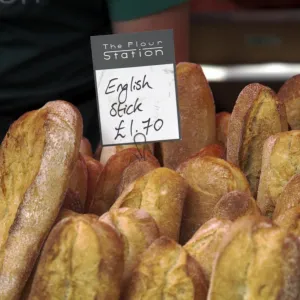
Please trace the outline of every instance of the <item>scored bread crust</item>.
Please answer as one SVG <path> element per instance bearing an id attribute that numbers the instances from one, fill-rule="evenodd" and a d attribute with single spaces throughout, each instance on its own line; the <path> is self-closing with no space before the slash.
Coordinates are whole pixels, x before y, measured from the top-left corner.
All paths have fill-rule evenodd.
<path id="1" fill-rule="evenodd" d="M 173 169 L 177 169 L 178 165 L 205 146 L 216 142 L 216 133 L 215 106 L 213 96 L 209 85 L 206 79 L 202 69 L 199 65 L 191 63 L 179 63 L 176 68 L 179 111 L 180 115 L 181 139 L 180 141 L 166 142 L 161 142 L 161 147 L 164 166 Z"/>
<path id="2" fill-rule="evenodd" d="M 299 130 L 300 128 L 300 74 L 299 74 L 292 77 L 285 82 L 280 89 L 278 93 L 278 96 L 285 105 L 286 109 L 287 117 L 288 122 L 292 130 Z"/>
<path id="3" fill-rule="evenodd" d="M 253 83 L 246 86 L 239 95 L 230 118 L 229 124 L 227 146 L 227 160 L 239 167 L 245 174 L 250 184 L 252 194 L 256 199 L 256 196 L 261 168 L 263 143 L 268 137 L 279 132 L 288 130 L 287 118 L 284 104 L 277 96 L 274 91 L 267 87 L 257 83 Z"/>
<path id="4" fill-rule="evenodd" d="M 71 174 L 77 160 L 82 132 L 82 119 L 78 110 L 69 103 L 62 101 L 54 101 L 48 103 L 40 109 L 27 113 L 12 124 L 1 146 L 0 153 L 0 257 L 0 299 L 18 299 L 34 265 L 43 242 L 56 219 L 65 196 Z"/>
<path id="5" fill-rule="evenodd" d="M 246 216 L 234 222 L 223 241 L 214 263 L 210 286 L 207 300 L 244 300 L 248 299 L 265 300 L 275 300 L 282 299 L 297 300 L 299 296 L 300 286 L 300 271 L 299 267 L 300 257 L 300 247 L 299 240 L 293 235 L 280 228 L 264 218 L 252 216 Z"/>
<path id="6" fill-rule="evenodd" d="M 207 284 L 202 271 L 198 263 L 190 256 L 186 250 L 174 241 L 164 236 L 158 239 L 146 250 L 142 256 L 139 264 L 134 272 L 129 285 L 126 290 L 124 300 L 131 300 L 142 299 L 146 300 L 159 299 L 168 299 L 168 296 L 173 299 L 184 300 L 205 300 L 207 293 Z"/>
<path id="7" fill-rule="evenodd" d="M 257 197 L 257 202 L 260 209 L 264 215 L 272 216 L 273 213 L 278 200 L 283 192 L 286 185 L 294 175 L 299 174 L 300 156 L 300 130 L 293 130 L 286 132 L 278 133 L 270 137 L 265 141 L 262 156 L 262 168 Z"/>
<path id="8" fill-rule="evenodd" d="M 122 274 L 124 263 L 123 244 L 118 235 L 112 227 L 104 223 L 99 221 L 97 217 L 82 215 L 84 216 L 67 217 L 60 221 L 52 230 L 44 246 L 34 279 L 29 297 L 29 300 L 52 299 L 70 299 L 74 300 L 87 299 L 119 299 Z"/>

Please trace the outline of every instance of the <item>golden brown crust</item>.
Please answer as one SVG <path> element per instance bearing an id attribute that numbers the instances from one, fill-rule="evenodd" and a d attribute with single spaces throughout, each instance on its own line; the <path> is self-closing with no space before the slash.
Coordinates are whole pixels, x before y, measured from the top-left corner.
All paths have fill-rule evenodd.
<path id="1" fill-rule="evenodd" d="M 213 209 L 222 196 L 230 191 L 236 190 L 248 193 L 250 194 L 249 185 L 243 173 L 236 167 L 230 163 L 220 158 L 207 156 L 201 157 L 198 156 L 185 162 L 179 166 L 178 171 L 186 180 L 189 186 L 183 212 L 180 241 L 183 243 L 187 242 L 199 228 L 203 224 L 213 217 Z"/>
<path id="2" fill-rule="evenodd" d="M 293 233 L 294 234 L 299 237 L 300 235 L 300 207 L 296 205 L 296 207 L 291 208 L 274 218 L 274 223 L 286 230 Z"/>
<path id="3" fill-rule="evenodd" d="M 124 170 L 133 162 L 137 160 L 141 160 L 140 152 L 134 148 L 129 148 L 118 152 L 109 159 L 100 175 L 98 180 L 94 198 L 90 206 L 88 211 L 95 214 L 99 215 L 99 216 L 108 211 L 113 204 L 117 198 L 117 189 L 120 183 Z M 149 152 L 145 150 L 144 155 L 145 155 L 143 159 L 145 159 L 155 164 L 157 161 L 155 157 Z"/>
<path id="4" fill-rule="evenodd" d="M 87 166 L 88 177 L 87 182 L 87 199 L 85 205 L 85 211 L 88 211 L 88 209 L 93 200 L 96 191 L 97 183 L 98 180 L 100 175 L 103 170 L 103 166 L 100 162 L 93 158 L 88 156 L 84 156 L 85 161 Z"/>
<path id="5" fill-rule="evenodd" d="M 29 298 L 30 300 L 51 299 L 70 299 L 74 300 L 79 299 L 119 299 L 120 293 L 120 288 L 124 262 L 123 249 L 123 243 L 111 226 L 99 221 L 95 218 L 91 218 L 86 216 L 80 216 L 66 218 L 59 222 L 52 230 L 44 246 L 33 282 Z"/>
<path id="6" fill-rule="evenodd" d="M 119 233 L 124 245 L 124 260 L 125 260 L 122 286 L 126 287 L 133 270 L 137 265 L 143 252 L 160 236 L 159 230 L 155 221 L 148 213 L 142 210 L 130 208 L 122 208 L 108 212 L 101 216 L 99 220 L 112 226 Z"/>
<path id="7" fill-rule="evenodd" d="M 264 141 L 270 136 L 279 132 L 288 130 L 285 108 L 282 102 L 271 89 L 260 84 L 255 83 L 246 86 L 239 95 L 230 118 L 229 127 L 227 147 L 227 160 L 240 167 L 245 174 L 250 184 L 252 194 L 256 198 L 262 162 L 261 157 Z"/>
<path id="8" fill-rule="evenodd" d="M 83 213 L 84 211 L 84 209 L 80 200 L 80 198 L 79 193 L 74 191 L 70 189 L 68 189 L 65 195 L 64 201 L 63 204 L 63 208 L 66 209 L 71 210 L 78 213 Z"/>
<path id="9" fill-rule="evenodd" d="M 173 169 L 177 169 L 178 165 L 197 152 L 202 148 L 208 145 L 216 142 L 215 106 L 213 96 L 210 87 L 200 66 L 192 63 L 179 63 L 176 68 L 177 78 L 177 84 L 180 118 L 181 134 L 182 138 L 180 141 L 172 142 L 165 142 L 161 143 L 164 166 Z"/>
<path id="10" fill-rule="evenodd" d="M 77 194 L 78 197 L 81 203 L 81 207 L 84 209 L 87 196 L 87 192 L 88 174 L 87 166 L 82 154 L 80 153 L 75 167 L 72 173 L 72 175 L 69 184 L 69 190 L 75 194 Z"/>
<path id="11" fill-rule="evenodd" d="M 92 157 L 93 155 L 92 147 L 88 139 L 84 137 L 81 140 L 80 146 L 80 150 L 79 150 L 82 155 L 86 155 Z"/>
<path id="12" fill-rule="evenodd" d="M 213 210 L 213 218 L 226 219 L 233 221 L 243 216 L 250 215 L 261 215 L 260 209 L 259 209 L 255 200 L 252 196 L 247 193 L 238 191 L 233 191 L 226 194 L 220 199 L 216 205 Z"/>
<path id="13" fill-rule="evenodd" d="M 142 255 L 140 263 L 134 272 L 130 283 L 126 291 L 125 300 L 138 299 L 150 300 L 155 299 L 159 300 L 171 298 L 182 300 L 205 300 L 207 293 L 207 285 L 200 267 L 196 261 L 179 245 L 175 242 L 165 237 L 161 237 L 154 242 Z"/>
<path id="14" fill-rule="evenodd" d="M 95 157 L 93 158 L 99 161 L 100 161 L 100 159 L 102 150 L 102 146 L 99 144 L 97 147 L 93 157 Z"/>
<path id="15" fill-rule="evenodd" d="M 296 130 L 287 132 L 279 133 L 268 138 L 264 145 L 262 157 L 262 169 L 257 198 L 257 202 L 263 214 L 270 216 L 273 214 L 278 199 L 283 191 L 286 184 L 294 175 L 299 173 L 300 157 L 300 131 Z"/>
<path id="16" fill-rule="evenodd" d="M 230 113 L 226 112 L 221 112 L 216 114 L 216 124 L 217 140 L 221 143 L 226 147 L 227 147 L 227 143 L 228 131 L 229 122 L 231 115 Z"/>
<path id="17" fill-rule="evenodd" d="M 300 129 L 300 75 L 297 75 L 292 77 L 285 82 L 280 89 L 278 93 L 278 96 L 285 105 L 286 109 L 287 117 L 288 122 L 292 130 L 296 130 Z"/>
<path id="18" fill-rule="evenodd" d="M 227 233 L 232 223 L 231 221 L 223 219 L 224 220 L 213 218 L 201 226 L 189 241 L 184 245 L 184 249 L 198 262 L 202 269 L 206 279 L 209 283 L 211 275 L 213 263 L 219 250 L 219 248 L 224 237 Z"/>
<path id="19" fill-rule="evenodd" d="M 160 167 L 158 161 L 141 160 L 137 160 L 129 164 L 129 165 L 124 171 L 121 178 L 120 183 L 118 187 L 117 193 L 117 197 L 119 197 L 124 190 L 133 182 L 137 179 L 145 175 L 151 171 L 155 169 Z"/>
<path id="20" fill-rule="evenodd" d="M 210 287 L 207 300 L 232 300 L 249 299 L 264 300 L 291 299 L 295 300 L 299 298 L 300 276 L 299 272 L 300 252 L 300 245 L 297 238 L 262 218 L 249 216 L 238 219 L 232 226 L 229 233 L 225 236 L 214 264 Z"/>
<path id="21" fill-rule="evenodd" d="M 156 169 L 139 178 L 128 187 L 120 196 L 111 208 L 112 210 L 124 207 L 138 208 L 143 209 L 149 213 L 155 220 L 159 228 L 161 234 L 171 238 L 176 241 L 178 240 L 180 228 L 183 207 L 187 189 L 184 179 L 176 172 L 167 168 L 156 168 Z"/>
<path id="22" fill-rule="evenodd" d="M 203 148 L 197 153 L 189 157 L 184 163 L 185 163 L 191 159 L 193 159 L 196 157 L 200 157 L 207 156 L 216 157 L 220 158 L 225 159 L 225 154 L 226 150 L 225 150 L 224 146 L 223 146 L 219 144 L 212 144 L 207 146 L 206 146 Z"/>
<path id="23" fill-rule="evenodd" d="M 300 174 L 296 174 L 288 181 L 279 197 L 278 197 L 273 215 L 274 219 L 278 217 L 279 215 L 283 214 L 288 210 L 292 208 L 300 205 L 300 195 L 299 191 L 300 183 Z"/>
<path id="24" fill-rule="evenodd" d="M 69 103 L 62 101 L 54 101 L 48 103 L 39 110 L 25 114 L 11 126 L 1 146 L 0 153 L 0 244 L 0 299 L 17 299 L 29 276 L 44 240 L 55 221 L 61 207 L 71 174 L 77 160 L 82 132 L 82 121 L 79 111 Z"/>

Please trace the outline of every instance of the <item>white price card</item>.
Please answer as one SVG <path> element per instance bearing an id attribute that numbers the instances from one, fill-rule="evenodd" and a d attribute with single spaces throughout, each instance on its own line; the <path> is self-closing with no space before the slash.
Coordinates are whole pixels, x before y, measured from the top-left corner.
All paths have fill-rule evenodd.
<path id="1" fill-rule="evenodd" d="M 181 139 L 176 84 L 176 70 L 172 29 L 156 31 L 126 34 L 119 34 L 91 37 L 92 52 L 96 90 L 98 105 L 101 139 L 101 145 L 106 146 L 121 144 L 135 144 L 149 142 L 177 140 Z"/>

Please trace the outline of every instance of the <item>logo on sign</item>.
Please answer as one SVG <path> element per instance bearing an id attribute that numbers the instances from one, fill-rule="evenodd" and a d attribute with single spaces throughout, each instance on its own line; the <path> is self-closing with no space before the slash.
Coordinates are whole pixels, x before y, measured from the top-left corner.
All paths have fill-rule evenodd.
<path id="1" fill-rule="evenodd" d="M 103 44 L 104 50 L 104 59 L 107 60 L 115 59 L 113 60 L 134 58 L 138 56 L 140 58 L 144 57 L 163 56 L 164 54 L 163 43 L 162 41 L 142 42 L 134 41 L 129 41 L 125 46 L 121 44 Z"/>

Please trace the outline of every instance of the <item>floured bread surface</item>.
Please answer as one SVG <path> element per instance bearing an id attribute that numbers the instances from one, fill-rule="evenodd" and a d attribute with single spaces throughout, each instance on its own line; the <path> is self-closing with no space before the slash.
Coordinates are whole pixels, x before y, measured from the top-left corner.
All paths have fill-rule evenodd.
<path id="1" fill-rule="evenodd" d="M 120 291 L 120 286 L 123 269 L 123 244 L 115 231 L 108 225 L 88 216 L 67 217 L 56 225 L 51 232 L 44 246 L 31 289 L 29 300 L 53 300 L 57 299 L 74 300 L 115 299 L 119 299 Z"/>
<path id="2" fill-rule="evenodd" d="M 211 276 L 213 264 L 218 253 L 219 249 L 224 237 L 228 232 L 232 223 L 230 220 L 213 218 L 201 226 L 189 241 L 184 245 L 184 249 L 188 251 L 191 256 L 196 259 L 203 271 L 207 281 L 209 282 Z"/>
<path id="3" fill-rule="evenodd" d="M 299 74 L 297 75 L 292 77 L 286 81 L 280 89 L 278 93 L 278 96 L 285 105 L 286 109 L 287 117 L 288 122 L 292 130 L 300 130 L 300 76 Z"/>
<path id="4" fill-rule="evenodd" d="M 300 283 L 300 250 L 299 239 L 267 221 L 254 217 L 243 217 L 235 222 L 228 233 L 221 247 L 213 268 L 213 272 L 207 300 L 273 300 L 284 299 L 295 300 L 299 299 Z"/>
<path id="5" fill-rule="evenodd" d="M 121 208 L 109 212 L 101 216 L 99 220 L 112 226 L 119 234 L 124 243 L 124 259 L 125 261 L 123 277 L 123 288 L 128 284 L 128 280 L 132 274 L 132 272 L 138 263 L 142 254 L 160 235 L 158 227 L 153 218 L 145 211 L 139 209 L 129 208 Z"/>
<path id="6" fill-rule="evenodd" d="M 125 300 L 135 300 L 139 299 L 148 300 L 169 300 L 173 299 L 184 300 L 206 300 L 207 290 L 207 284 L 205 280 L 201 269 L 198 264 L 182 247 L 172 240 L 165 237 L 161 237 L 155 241 L 141 257 L 141 261 L 135 270 L 130 283 L 127 288 Z"/>
<path id="7" fill-rule="evenodd" d="M 213 209 L 222 196 L 231 191 L 237 190 L 250 194 L 249 185 L 242 171 L 230 163 L 222 159 L 216 157 L 204 156 L 205 157 L 198 156 L 190 159 L 180 165 L 177 171 L 183 176 L 188 184 L 188 191 L 184 207 L 181 228 L 181 243 L 187 242 L 199 228 L 213 216 Z"/>
<path id="8" fill-rule="evenodd" d="M 268 137 L 279 132 L 288 130 L 285 108 L 282 102 L 270 88 L 255 83 L 245 87 L 239 95 L 230 118 L 227 146 L 227 160 L 240 167 L 245 174 L 250 184 L 252 194 L 256 198 L 261 170 L 263 144 Z"/>
<path id="9" fill-rule="evenodd" d="M 263 214 L 271 216 L 273 213 L 278 200 L 286 185 L 293 176 L 300 173 L 300 130 L 295 130 L 293 131 L 279 133 L 269 138 L 264 144 L 262 169 L 257 198 L 258 204 Z M 297 190 L 298 187 L 294 186 Z"/>
<path id="10" fill-rule="evenodd" d="M 182 139 L 180 141 L 170 142 L 162 142 L 161 144 L 163 161 L 163 166 L 173 169 L 177 169 L 178 165 L 197 152 L 203 147 L 216 142 L 216 121 L 214 99 L 210 87 L 200 66 L 192 63 L 179 63 L 176 69 L 178 96 L 179 102 L 180 122 Z"/>
<path id="11" fill-rule="evenodd" d="M 17 299 L 28 278 L 43 242 L 58 214 L 66 192 L 71 174 L 77 160 L 82 132 L 82 120 L 78 110 L 71 105 L 63 101 L 54 101 L 47 104 L 39 110 L 25 114 L 11 126 L 1 146 L 0 153 L 0 262 L 0 299 Z"/>
<path id="12" fill-rule="evenodd" d="M 120 196 L 111 208 L 111 210 L 117 209 L 122 207 L 139 208 L 148 212 L 155 220 L 159 228 L 161 235 L 164 235 L 176 241 L 178 240 L 182 215 L 182 211 L 187 190 L 187 186 L 183 178 L 179 174 L 172 170 L 167 168 L 156 168 L 156 169 L 139 178 L 130 185 Z"/>

